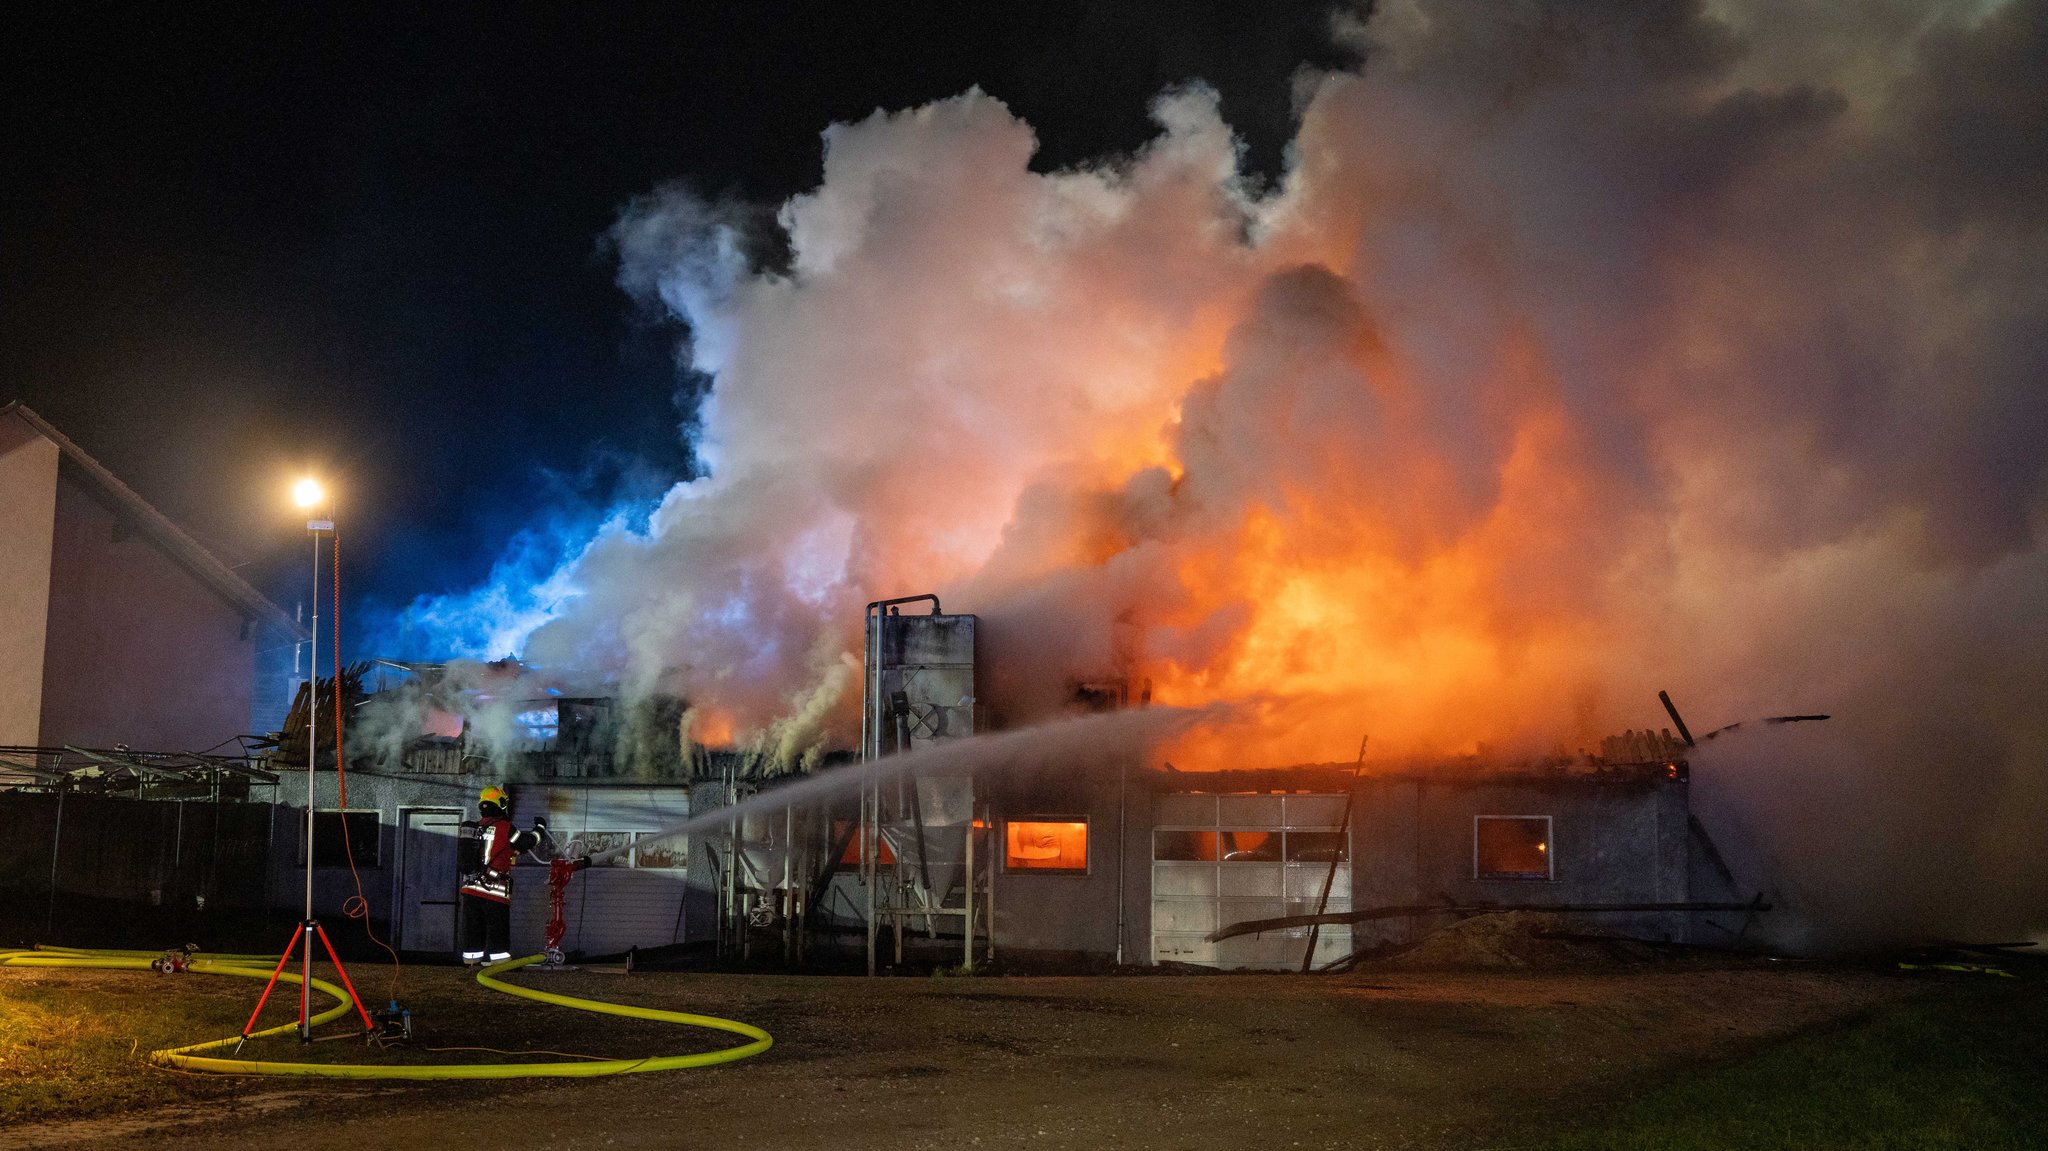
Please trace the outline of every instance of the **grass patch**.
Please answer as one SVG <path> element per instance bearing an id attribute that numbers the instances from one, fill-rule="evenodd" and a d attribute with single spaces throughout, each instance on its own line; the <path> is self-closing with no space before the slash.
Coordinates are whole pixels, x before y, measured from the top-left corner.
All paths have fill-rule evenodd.
<path id="1" fill-rule="evenodd" d="M 1601 1121 L 1544 1142 L 1518 1145 L 1534 1151 L 1720 1151 L 1756 1148 L 1853 1148 L 1874 1151 L 1989 1151 L 2048 1147 L 2048 986 L 2039 981 L 1978 978 L 1931 989 L 1929 994 L 1878 1011 L 1850 1024 L 1810 1032 L 1632 1100 Z"/>
<path id="2" fill-rule="evenodd" d="M 0 1129 L 23 1123 L 95 1116 L 233 1096 L 288 1082 L 182 1071 L 148 1063 L 149 1052 L 238 1034 L 263 987 L 262 980 L 203 973 L 163 976 L 146 971 L 0 968 Z M 288 1062 L 450 1065 L 503 1062 L 550 1062 L 570 1057 L 634 1059 L 730 1046 L 739 1039 L 717 1032 L 526 1003 L 477 987 L 466 970 L 429 967 L 411 972 L 405 994 L 423 1028 L 418 1046 L 374 1049 L 361 1040 L 353 1014 L 322 1026 L 318 1042 L 303 1046 L 293 1033 L 251 1041 L 239 1058 Z M 298 987 L 281 982 L 269 1001 L 258 1028 L 290 1023 L 296 1016 Z M 382 971 L 366 966 L 355 972 L 366 995 L 385 989 Z M 462 1085 L 465 1094 L 509 1088 L 481 1080 Z M 332 1005 L 329 996 L 315 995 L 316 1010 Z"/>
<path id="3" fill-rule="evenodd" d="M 204 987 L 187 978 L 121 973 L 122 979 L 82 973 L 9 971 L 0 976 L 0 1128 L 33 1121 L 84 1116 L 224 1096 L 246 1088 L 230 1080 L 186 1075 L 151 1067 L 143 1061 L 150 1050 L 240 1030 L 240 1022 L 223 1022 L 233 1015 L 240 987 Z"/>

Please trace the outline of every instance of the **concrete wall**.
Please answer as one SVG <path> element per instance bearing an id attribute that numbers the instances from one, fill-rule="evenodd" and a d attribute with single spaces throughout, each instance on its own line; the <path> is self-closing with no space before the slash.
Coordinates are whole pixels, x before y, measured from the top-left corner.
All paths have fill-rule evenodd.
<path id="1" fill-rule="evenodd" d="M 1153 797 L 1134 775 L 1127 790 L 1124 842 L 1119 843 L 1118 788 L 1114 773 L 1097 778 L 1055 766 L 1033 770 L 1019 769 L 977 779 L 977 802 L 987 802 L 995 818 L 995 939 L 998 955 L 1074 956 L 1114 957 L 1118 946 L 1119 868 L 1123 876 L 1123 952 L 1126 962 L 1143 963 L 1148 957 L 1151 931 L 1150 842 Z M 1008 820 L 1085 817 L 1089 825 L 1089 856 L 1086 874 L 1052 874 L 1004 868 L 1002 854 Z M 836 929 L 830 945 L 847 958 L 862 950 L 866 893 L 859 873 L 850 867 L 832 876 L 817 909 Z M 906 931 L 906 944 L 925 950 L 958 947 L 959 918 L 940 921 L 952 941 L 942 946 L 916 940 L 916 931 Z M 893 962 L 892 932 L 885 926 L 881 954 L 884 965 Z M 856 806 L 850 801 L 830 815 L 839 821 L 857 819 Z M 707 858 L 695 880 L 709 884 L 716 876 Z M 986 864 L 987 846 L 977 846 L 977 871 Z M 709 938 L 711 917 L 702 919 L 704 938 Z M 708 905 L 714 897 L 708 886 L 702 894 Z"/>
<path id="2" fill-rule="evenodd" d="M 1619 782 L 1567 777 L 1554 780 L 1452 781 L 1393 778 L 1363 780 L 1354 813 L 1354 907 L 1361 908 L 1446 902 L 1549 903 L 1683 902 L 1689 898 L 1685 786 L 1682 782 Z M 1475 816 L 1550 816 L 1552 877 L 1548 879 L 1483 879 L 1475 877 L 1473 855 Z M 1586 915 L 1576 921 L 1586 929 L 1685 940 L 1689 928 L 1682 914 Z M 1360 925 L 1359 944 L 1406 942 L 1443 923 L 1439 920 L 1398 919 Z"/>
<path id="3" fill-rule="evenodd" d="M 1682 782 L 1620 782 L 1579 777 L 1554 780 L 1438 780 L 1387 778 L 1362 780 L 1353 812 L 1350 906 L 1357 909 L 1445 902 L 1550 903 L 1682 902 L 1690 898 L 1686 791 Z M 1124 791 L 1125 844 L 1118 845 L 1118 791 L 1114 777 L 1097 778 L 1050 769 L 1006 775 L 989 783 L 998 819 L 1085 814 L 1091 826 L 1090 872 L 1081 876 L 1002 871 L 997 876 L 997 939 L 999 951 L 1115 953 L 1120 894 L 1126 962 L 1147 962 L 1152 940 L 1152 828 L 1157 797 L 1136 781 Z M 1550 816 L 1553 877 L 1542 880 L 1479 879 L 1473 872 L 1474 817 L 1483 815 Z M 1685 940 L 1691 924 L 1683 914 L 1604 914 L 1579 916 L 1574 924 L 1586 929 Z M 1361 924 L 1352 937 L 1358 946 L 1410 941 L 1446 922 L 1441 919 L 1394 919 Z"/>
<path id="4" fill-rule="evenodd" d="M 1424 849 L 1419 805 L 1421 790 L 1413 780 L 1369 778 L 1358 782 L 1352 817 L 1352 889 L 1354 910 L 1407 905 L 1422 902 Z M 1354 942 L 1361 947 L 1414 939 L 1410 921 L 1367 921 L 1354 926 Z"/>
<path id="5" fill-rule="evenodd" d="M 1704 902 L 1748 902 L 1762 894 L 1759 884 L 1762 877 L 1754 874 L 1747 876 L 1734 873 L 1713 828 L 1688 813 L 1687 870 L 1691 899 Z M 1691 940 L 1697 943 L 1726 946 L 1742 943 L 1758 930 L 1757 912 L 1718 912 L 1693 915 L 1690 920 Z M 1729 844 L 1741 844 L 1741 840 L 1731 835 Z"/>
<path id="6" fill-rule="evenodd" d="M 1126 962 L 1144 962 L 1149 951 L 1151 927 L 1150 851 L 1151 793 L 1134 780 L 1124 790 L 1124 842 L 1119 844 L 1118 789 L 1115 775 L 1105 772 L 1097 776 L 1051 766 L 1034 771 L 1014 771 L 986 781 L 997 818 L 996 941 L 999 955 L 1006 950 L 1114 955 L 1118 943 L 1119 868 L 1122 872 L 1123 950 Z M 1002 868 L 1003 825 L 1007 820 L 1084 815 L 1089 823 L 1089 867 L 1086 875 L 1044 874 Z"/>
<path id="7" fill-rule="evenodd" d="M 44 665 L 51 584 L 50 571 L 60 453 L 56 445 L 12 416 L 0 417 L 0 745 L 36 745 L 42 722 Z"/>
<path id="8" fill-rule="evenodd" d="M 107 747 L 119 743 L 150 750 L 205 751 L 245 731 L 251 714 L 255 628 L 246 626 L 243 614 L 127 524 L 65 469 L 57 476 L 53 540 L 48 565 L 50 589 L 39 739 L 33 742 Z"/>
<path id="9" fill-rule="evenodd" d="M 1515 904 L 1681 902 L 1692 898 L 1685 784 L 1679 781 L 1580 778 L 1463 780 L 1370 777 L 1360 782 L 1350 830 L 1350 884 L 1333 892 L 1331 907 L 1366 908 L 1450 902 Z M 1089 865 L 1084 875 L 1007 870 L 997 859 L 995 932 L 999 956 L 1115 956 L 1121 903 L 1124 962 L 1142 964 L 1153 959 L 1153 827 L 1179 797 L 1151 790 L 1160 782 L 1134 771 L 1122 793 L 1124 835 L 1119 835 L 1119 782 L 1112 772 L 1086 773 L 1050 766 L 982 778 L 982 797 L 994 811 L 999 852 L 1004 824 L 1013 819 L 1084 817 L 1090 824 Z M 1474 816 L 1549 816 L 1554 869 L 1547 880 L 1477 879 L 1473 868 Z M 711 938 L 714 929 L 717 875 L 707 848 L 725 852 L 722 830 L 691 844 L 690 890 L 659 906 L 663 914 L 682 913 L 682 938 Z M 843 930 L 817 953 L 857 957 L 865 897 L 856 873 L 836 874 L 819 909 Z M 1692 923 L 1679 913 L 1581 915 L 1573 926 L 1653 938 L 1685 939 Z M 1304 934 L 1263 936 L 1267 947 L 1238 948 L 1215 958 L 1222 966 L 1295 966 L 1305 942 Z M 1410 941 L 1449 921 L 1440 917 L 1363 923 L 1349 936 L 1358 946 Z M 1282 899 L 1267 914 L 1307 912 L 1316 883 Z M 1333 933 L 1318 951 L 1326 960 L 1348 952 L 1349 942 Z M 708 811 L 723 802 L 723 786 L 708 785 L 696 809 Z M 538 912 L 515 907 L 515 930 L 535 931 Z M 1296 794 L 1284 802 L 1340 803 L 1340 796 Z M 649 924 L 651 903 L 614 921 Z M 1269 799 L 1277 811 L 1283 797 L 1224 796 L 1229 805 Z M 1320 881 L 1323 865 L 1286 865 L 1305 870 Z M 959 944 L 913 943 L 927 953 Z M 1223 863 L 1222 868 L 1265 868 L 1265 863 Z M 957 941 L 957 919 L 941 924 Z M 1270 826 L 1274 821 L 1257 817 L 1245 826 Z M 883 963 L 891 962 L 890 943 L 883 942 Z M 854 818 L 850 802 L 836 817 Z"/>
<path id="10" fill-rule="evenodd" d="M 1581 777 L 1554 779 L 1447 780 L 1385 778 L 1361 780 L 1351 826 L 1350 907 L 1359 909 L 1432 903 L 1621 903 L 1682 902 L 1691 898 L 1686 793 L 1682 781 L 1619 781 Z M 1152 940 L 1152 829 L 1160 797 L 1135 778 L 1125 793 L 1126 840 L 1119 854 L 1116 780 L 1045 770 L 1009 774 L 989 783 L 998 819 L 1085 814 L 1091 823 L 1091 861 L 1085 877 L 1000 871 L 996 880 L 998 950 L 1113 954 L 1117 945 L 1118 871 L 1122 869 L 1123 942 L 1126 962 L 1148 962 Z M 1475 816 L 1550 816 L 1552 877 L 1539 880 L 1479 879 L 1473 870 Z M 1687 939 L 1692 918 L 1678 913 L 1597 914 L 1575 917 L 1574 927 L 1657 938 Z M 1448 921 L 1441 918 L 1383 920 L 1358 926 L 1351 939 L 1358 946 L 1411 941 Z M 1300 944 L 1269 937 L 1277 948 L 1297 958 Z M 1289 899 L 1286 912 L 1311 910 L 1305 900 Z"/>

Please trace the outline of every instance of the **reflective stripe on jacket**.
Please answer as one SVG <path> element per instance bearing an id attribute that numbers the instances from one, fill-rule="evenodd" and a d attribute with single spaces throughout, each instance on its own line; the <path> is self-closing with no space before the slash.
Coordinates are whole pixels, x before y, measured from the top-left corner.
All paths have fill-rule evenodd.
<path id="1" fill-rule="evenodd" d="M 460 888 L 461 893 L 504 903 L 511 902 L 511 873 L 518 854 L 537 845 L 539 837 L 532 832 L 517 832 L 509 820 L 501 817 L 484 821 L 478 827 L 477 834 L 481 841 L 482 870 L 463 877 Z"/>

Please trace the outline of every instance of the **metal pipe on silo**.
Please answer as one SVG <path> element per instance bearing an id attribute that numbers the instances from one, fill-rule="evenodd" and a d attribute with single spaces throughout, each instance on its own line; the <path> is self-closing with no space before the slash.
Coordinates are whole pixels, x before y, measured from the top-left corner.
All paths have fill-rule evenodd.
<path id="1" fill-rule="evenodd" d="M 870 763 L 880 757 L 881 732 L 880 697 L 883 622 L 887 608 L 929 600 L 934 615 L 943 611 L 938 595 L 931 593 L 871 601 L 864 607 L 864 658 L 861 763 Z M 866 895 L 866 934 L 867 972 L 871 976 L 877 973 L 877 899 L 881 796 L 880 782 L 862 783 L 860 808 L 862 856 L 861 873 Z M 900 917 L 897 921 L 899 959 L 901 954 Z"/>

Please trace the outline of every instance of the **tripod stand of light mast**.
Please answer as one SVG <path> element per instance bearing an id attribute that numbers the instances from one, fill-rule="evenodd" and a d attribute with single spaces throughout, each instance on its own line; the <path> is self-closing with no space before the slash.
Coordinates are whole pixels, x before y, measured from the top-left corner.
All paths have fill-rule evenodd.
<path id="1" fill-rule="evenodd" d="M 303 944 L 300 1000 L 297 1030 L 302 1044 L 312 1042 L 311 989 L 314 936 L 318 936 L 367 1033 L 373 1029 L 372 1022 L 328 936 L 313 915 L 312 900 L 315 817 L 315 773 L 318 756 L 318 657 L 320 564 L 320 533 L 334 534 L 333 503 L 317 480 L 303 479 L 293 489 L 293 501 L 308 512 L 326 502 L 329 518 L 308 520 L 307 525 L 313 544 L 313 583 L 311 653 L 307 679 L 307 800 L 304 836 L 305 896 L 303 917 L 285 948 L 242 1032 L 236 1051 L 255 1033 L 256 1024 L 295 948 Z M 337 726 L 337 758 L 341 755 L 340 732 Z M 339 691 L 338 659 L 335 682 Z M 345 821 L 341 833 L 347 835 Z M 338 576 L 335 593 L 338 600 Z"/>

